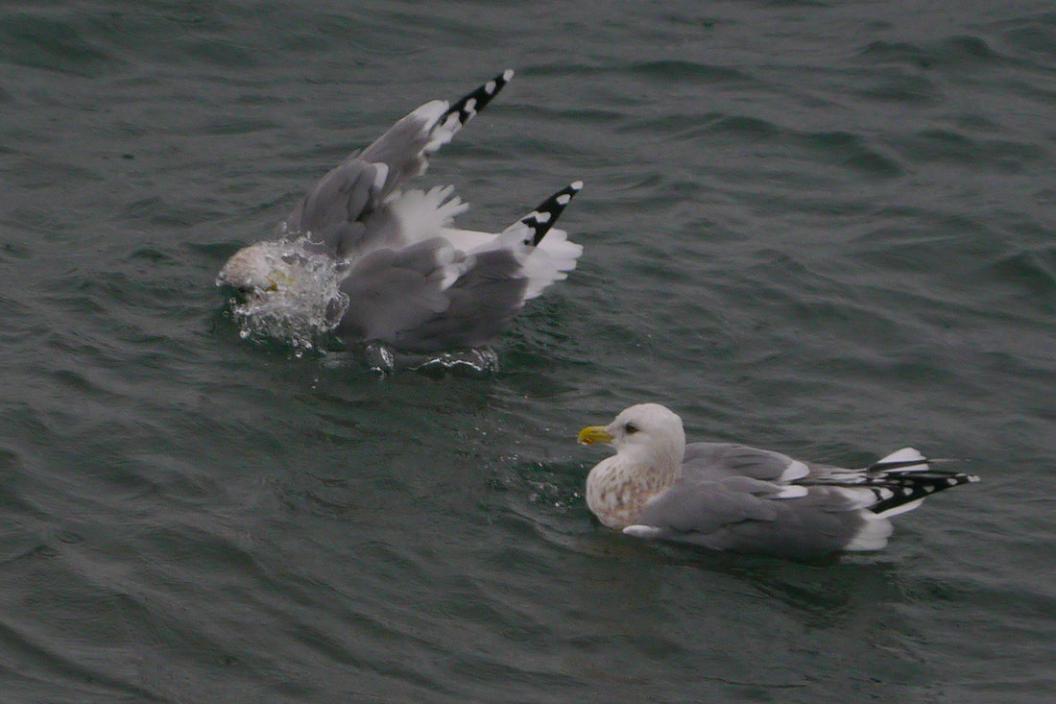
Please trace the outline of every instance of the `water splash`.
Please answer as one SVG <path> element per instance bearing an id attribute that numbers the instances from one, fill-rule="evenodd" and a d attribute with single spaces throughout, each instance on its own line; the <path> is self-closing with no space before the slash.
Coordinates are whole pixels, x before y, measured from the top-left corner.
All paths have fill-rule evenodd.
<path id="1" fill-rule="evenodd" d="M 349 298 L 338 289 L 347 265 L 327 255 L 316 252 L 311 241 L 304 236 L 293 239 L 284 239 L 258 243 L 236 254 L 220 274 L 216 282 L 218 286 L 235 286 L 242 294 L 230 300 L 232 316 L 239 328 L 241 338 L 259 342 L 279 340 L 291 346 L 298 357 L 315 348 L 338 325 L 349 304 Z"/>
<path id="2" fill-rule="evenodd" d="M 363 351 L 363 359 L 371 369 L 384 373 L 392 373 L 403 369 L 434 375 L 442 375 L 448 373 L 490 374 L 499 371 L 499 355 L 492 349 L 488 347 L 425 355 L 400 352 L 384 344 L 375 342 L 366 345 Z"/>
<path id="3" fill-rule="evenodd" d="M 415 371 L 430 373 L 451 371 L 456 373 L 460 371 L 485 374 L 499 372 L 499 362 L 498 353 L 488 347 L 434 355 L 410 368 Z"/>
<path id="4" fill-rule="evenodd" d="M 349 297 L 338 288 L 348 269 L 349 263 L 318 252 L 318 245 L 306 236 L 258 243 L 239 251 L 225 264 L 216 281 L 217 285 L 236 288 L 240 295 L 230 299 L 231 313 L 243 339 L 259 342 L 279 341 L 290 346 L 298 357 L 311 350 L 327 351 L 319 346 L 337 326 L 349 306 Z M 401 352 L 382 343 L 374 342 L 354 347 L 351 359 L 358 359 L 371 369 L 385 374 L 406 370 L 438 375 L 449 373 L 487 374 L 499 371 L 498 354 L 489 347 L 425 355 Z M 331 364 L 344 364 L 345 355 L 337 354 Z"/>

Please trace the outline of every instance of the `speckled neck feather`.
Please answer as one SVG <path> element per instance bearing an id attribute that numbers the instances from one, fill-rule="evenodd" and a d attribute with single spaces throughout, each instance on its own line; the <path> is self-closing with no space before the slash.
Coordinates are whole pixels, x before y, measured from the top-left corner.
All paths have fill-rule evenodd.
<path id="1" fill-rule="evenodd" d="M 684 438 L 681 443 L 673 442 L 665 443 L 663 447 L 639 447 L 628 448 L 596 465 L 588 476 L 586 497 L 589 508 L 606 527 L 618 529 L 634 524 L 637 516 L 647 501 L 676 483 L 680 479 L 684 447 Z"/>

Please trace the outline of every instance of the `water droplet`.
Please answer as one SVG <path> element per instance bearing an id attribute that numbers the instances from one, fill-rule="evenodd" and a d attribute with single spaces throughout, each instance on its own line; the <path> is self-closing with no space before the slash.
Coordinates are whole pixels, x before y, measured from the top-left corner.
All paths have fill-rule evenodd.
<path id="1" fill-rule="evenodd" d="M 314 349 L 316 339 L 331 332 L 341 320 L 349 304 L 348 296 L 340 291 L 342 264 L 327 255 L 312 251 L 308 237 L 255 244 L 255 252 L 261 269 L 268 271 L 273 287 L 266 291 L 259 291 L 234 304 L 232 312 L 243 339 L 266 340 L 279 340 L 293 347 L 295 356 L 300 357 L 307 351 Z"/>

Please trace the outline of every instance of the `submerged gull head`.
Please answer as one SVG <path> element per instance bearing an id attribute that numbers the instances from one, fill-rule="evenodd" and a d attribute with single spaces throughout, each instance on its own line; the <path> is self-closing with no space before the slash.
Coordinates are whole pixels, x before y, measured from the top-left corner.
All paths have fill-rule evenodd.
<path id="1" fill-rule="evenodd" d="M 289 270 L 292 263 L 283 258 L 285 253 L 268 243 L 258 243 L 239 250 L 227 262 L 218 274 L 217 286 L 230 286 L 246 297 L 259 296 L 276 291 L 290 282 Z"/>
<path id="2" fill-rule="evenodd" d="M 254 244 L 235 253 L 224 266 L 216 280 L 217 286 L 233 288 L 239 294 L 232 302 L 232 311 L 243 338 L 282 339 L 299 352 L 314 348 L 316 339 L 330 332 L 340 321 L 348 305 L 348 298 L 339 288 L 343 272 L 342 263 L 329 256 L 313 251 L 312 243 L 306 236 L 293 240 L 281 240 Z"/>

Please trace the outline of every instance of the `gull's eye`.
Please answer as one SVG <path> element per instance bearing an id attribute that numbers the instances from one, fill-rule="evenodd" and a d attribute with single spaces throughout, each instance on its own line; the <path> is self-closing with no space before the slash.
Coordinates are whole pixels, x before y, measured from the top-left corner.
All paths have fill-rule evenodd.
<path id="1" fill-rule="evenodd" d="M 625 433 L 629 435 L 638 432 L 639 428 L 632 423 L 626 423 L 624 427 Z"/>

